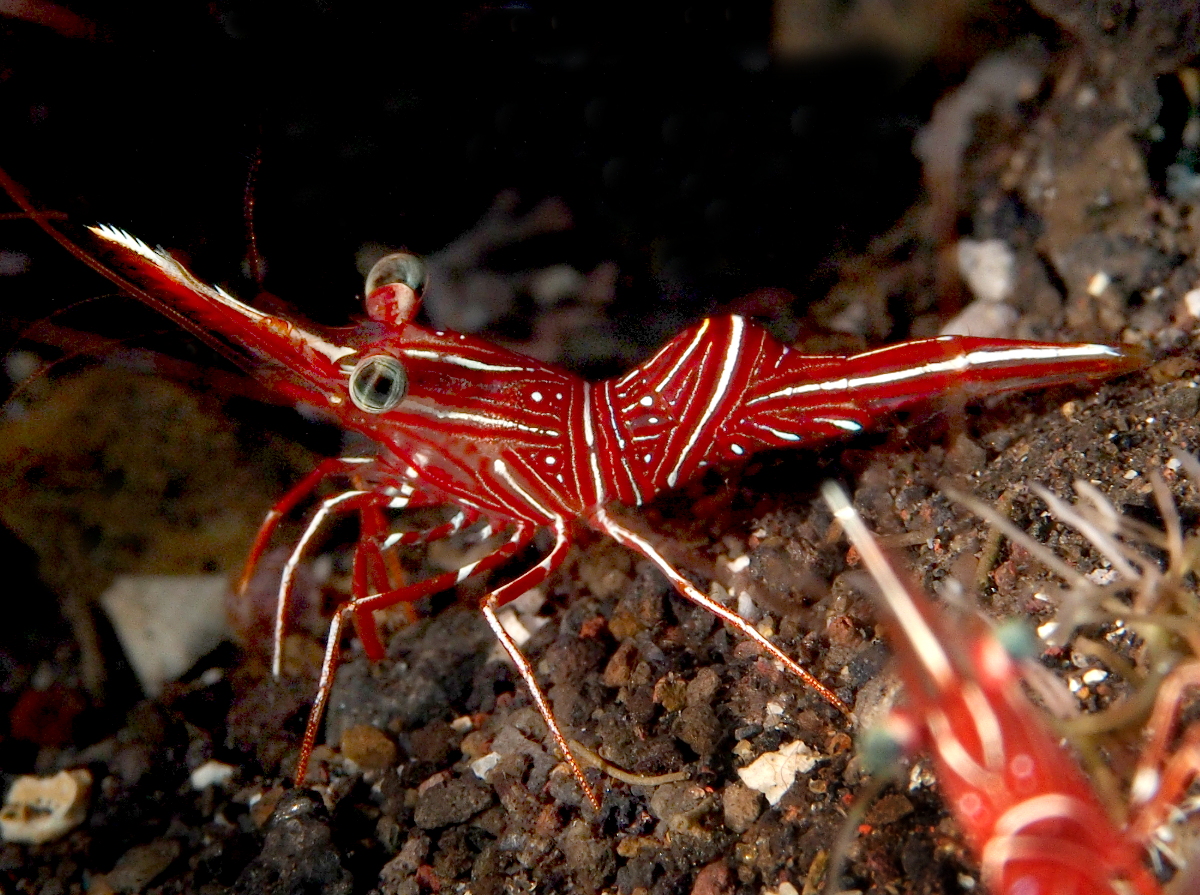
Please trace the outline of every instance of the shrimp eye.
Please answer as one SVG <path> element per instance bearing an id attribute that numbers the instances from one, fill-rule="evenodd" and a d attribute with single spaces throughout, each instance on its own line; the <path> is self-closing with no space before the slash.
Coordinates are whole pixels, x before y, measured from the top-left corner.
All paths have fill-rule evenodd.
<path id="1" fill-rule="evenodd" d="M 376 290 L 384 286 L 399 283 L 410 287 L 419 299 L 427 284 L 427 273 L 425 264 L 418 256 L 404 252 L 396 252 L 380 258 L 372 267 L 366 279 L 365 293 L 368 297 Z"/>
<path id="2" fill-rule="evenodd" d="M 402 363 L 392 356 L 380 354 L 366 357 L 358 363 L 350 374 L 349 385 L 350 397 L 355 406 L 366 412 L 374 414 L 387 412 L 397 406 L 407 393 L 408 379 Z"/>

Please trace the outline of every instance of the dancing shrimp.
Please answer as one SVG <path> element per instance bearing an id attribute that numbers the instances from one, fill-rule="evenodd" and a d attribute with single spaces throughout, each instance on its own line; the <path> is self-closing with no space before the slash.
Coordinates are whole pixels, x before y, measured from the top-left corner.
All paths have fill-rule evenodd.
<path id="1" fill-rule="evenodd" d="M 363 520 L 354 565 L 352 596 L 333 616 L 316 696 L 296 766 L 295 779 L 302 784 L 334 679 L 345 622 L 351 619 L 368 657 L 380 659 L 385 653 L 373 619 L 376 611 L 444 590 L 508 562 L 545 529 L 554 537 L 545 557 L 484 595 L 479 608 L 525 682 L 562 756 L 591 803 L 598 805 L 526 657 L 501 624 L 496 610 L 542 582 L 564 562 L 578 526 L 599 530 L 652 562 L 681 595 L 732 625 L 840 712 L 851 714 L 846 702 L 746 621 L 690 583 L 651 542 L 615 518 L 613 504 L 639 505 L 692 479 L 709 466 L 743 459 L 763 449 L 810 446 L 875 427 L 892 412 L 948 392 L 975 396 L 1111 376 L 1139 366 L 1140 356 L 1108 345 L 1043 343 L 953 336 L 910 341 L 850 356 L 807 356 L 775 341 L 765 331 L 738 315 L 707 318 L 680 333 L 649 359 L 621 376 L 593 383 L 471 336 L 426 328 L 416 322 L 425 276 L 419 259 L 402 253 L 380 259 L 365 280 L 366 321 L 344 328 L 319 328 L 261 311 L 199 280 L 169 255 L 112 226 L 88 227 L 85 249 L 36 209 L 16 182 L 0 171 L 0 182 L 24 212 L 80 260 L 203 339 L 249 358 L 262 382 L 284 400 L 318 408 L 375 443 L 373 452 L 327 460 L 290 491 L 269 514 L 251 551 L 248 571 L 268 544 L 280 519 L 328 479 L 350 484 L 320 502 L 285 566 L 275 617 L 273 672 L 278 676 L 289 593 L 296 566 L 323 525 L 332 517 L 357 511 Z M 382 553 L 397 544 L 434 541 L 480 520 L 505 540 L 490 553 L 462 568 L 395 589 L 388 583 Z M 388 533 L 383 511 L 448 504 L 458 509 L 450 521 L 429 530 Z"/>

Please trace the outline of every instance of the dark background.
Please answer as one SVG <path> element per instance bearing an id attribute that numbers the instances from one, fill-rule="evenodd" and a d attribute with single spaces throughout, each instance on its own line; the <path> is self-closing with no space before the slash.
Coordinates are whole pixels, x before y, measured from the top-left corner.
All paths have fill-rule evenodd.
<path id="1" fill-rule="evenodd" d="M 696 4 L 426 4 L 183 2 L 164 4 L 73 4 L 66 19 L 48 7 L 32 21 L 0 18 L 0 161 L 45 206 L 68 212 L 77 223 L 112 222 L 186 257 L 199 274 L 250 298 L 258 286 L 239 277 L 246 248 L 242 192 L 255 154 L 260 152 L 256 227 L 268 271 L 264 287 L 322 322 L 340 323 L 356 312 L 361 280 L 353 265 L 355 250 L 370 240 L 432 253 L 472 225 L 502 190 L 517 190 L 524 208 L 550 196 L 562 197 L 575 220 L 573 231 L 514 248 L 492 262 L 501 269 L 565 261 L 585 271 L 608 259 L 620 267 L 615 301 L 604 311 L 631 346 L 609 364 L 593 363 L 589 373 L 608 373 L 650 350 L 686 323 L 760 287 L 782 288 L 784 306 L 761 309 L 764 316 L 796 312 L 833 282 L 838 259 L 857 252 L 898 218 L 920 190 L 919 169 L 908 148 L 935 101 L 982 54 L 1021 30 L 1050 30 L 1032 13 L 1004 4 L 948 4 L 914 46 L 838 32 L 837 4 L 809 50 L 788 55 L 772 37 L 772 7 L 766 3 Z M 0 279 L 8 296 L 0 305 L 12 329 L 107 289 L 21 222 L 3 223 L 0 240 L 33 259 L 30 276 Z M 111 303 L 106 317 L 135 315 L 130 303 Z M 519 341 L 522 322 L 510 319 L 499 328 Z M 129 325 L 132 332 L 163 325 L 149 316 Z"/>

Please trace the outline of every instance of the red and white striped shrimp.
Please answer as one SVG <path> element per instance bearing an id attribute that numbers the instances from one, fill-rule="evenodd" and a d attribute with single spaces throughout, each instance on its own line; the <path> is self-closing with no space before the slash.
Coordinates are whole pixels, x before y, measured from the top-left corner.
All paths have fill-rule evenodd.
<path id="1" fill-rule="evenodd" d="M 932 750 L 940 788 L 980 862 L 982 882 L 992 895 L 1097 895 L 1130 891 L 1143 895 L 1159 893 L 1161 889 L 1143 864 L 1143 850 L 1132 833 L 1114 825 L 1086 777 L 1046 726 L 1021 689 L 1019 670 L 999 640 L 982 622 L 954 624 L 921 593 L 904 583 L 842 490 L 831 482 L 822 492 L 877 585 L 890 619 L 891 640 L 906 687 L 908 709 L 889 718 L 888 731 L 900 745 L 912 751 L 923 745 Z"/>
<path id="2" fill-rule="evenodd" d="M 599 530 L 651 560 L 680 593 L 731 624 L 839 710 L 849 715 L 847 704 L 742 618 L 708 597 L 675 570 L 654 546 L 612 517 L 611 503 L 640 504 L 692 478 L 709 465 L 738 460 L 765 448 L 809 445 L 862 431 L 896 409 L 949 393 L 985 394 L 1114 375 L 1140 365 L 1140 357 L 1106 345 L 1041 343 L 949 337 L 908 342 L 852 356 L 804 356 L 774 341 L 765 331 L 737 316 L 709 318 L 676 336 L 652 358 L 619 377 L 595 384 L 473 337 L 415 324 L 425 274 L 411 255 L 391 255 L 377 263 L 365 282 L 367 322 L 340 329 L 309 327 L 258 310 L 200 282 L 170 256 L 112 227 L 90 227 L 90 250 L 84 250 L 35 209 L 15 182 L 1 171 L 0 182 L 23 210 L 75 256 L 210 343 L 233 345 L 256 362 L 255 374 L 282 398 L 324 410 L 343 426 L 368 436 L 378 447 L 372 454 L 327 460 L 283 498 L 264 523 L 249 558 L 247 576 L 282 516 L 329 478 L 353 483 L 320 503 L 285 567 L 276 616 L 274 670 L 278 675 L 289 587 L 300 558 L 327 518 L 357 511 L 364 519 L 355 561 L 353 597 L 333 618 L 316 698 L 297 763 L 296 778 L 303 781 L 335 672 L 344 623 L 350 617 L 370 658 L 385 654 L 373 621 L 374 611 L 421 598 L 502 564 L 548 528 L 555 540 L 543 560 L 485 595 L 479 607 L 530 689 L 559 749 L 590 800 L 597 804 L 527 660 L 497 619 L 497 609 L 544 580 L 565 560 L 577 523 Z M 395 589 L 387 580 L 381 551 L 394 544 L 437 539 L 480 518 L 508 538 L 486 556 L 459 570 Z M 431 531 L 385 535 L 382 509 L 452 504 L 462 512 Z"/>

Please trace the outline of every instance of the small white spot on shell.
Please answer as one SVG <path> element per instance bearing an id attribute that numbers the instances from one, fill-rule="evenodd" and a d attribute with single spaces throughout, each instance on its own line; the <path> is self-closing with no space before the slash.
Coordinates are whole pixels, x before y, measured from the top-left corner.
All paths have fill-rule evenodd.
<path id="1" fill-rule="evenodd" d="M 557 458 L 552 455 L 548 455 L 545 459 L 546 464 L 552 466 L 557 462 Z"/>
<path id="2" fill-rule="evenodd" d="M 1009 765 L 1011 773 L 1019 779 L 1028 779 L 1032 777 L 1036 770 L 1036 764 L 1031 756 L 1026 753 L 1019 753 L 1012 758 Z"/>
<path id="3" fill-rule="evenodd" d="M 981 798 L 977 793 L 970 791 L 959 798 L 957 805 L 961 813 L 970 819 L 976 818 L 983 809 L 983 802 Z"/>
<path id="4" fill-rule="evenodd" d="M 535 402 L 540 402 L 544 399 L 542 393 L 538 391 L 534 391 L 531 395 L 532 400 Z"/>
<path id="5" fill-rule="evenodd" d="M 744 449 L 741 445 L 734 443 L 736 444 L 731 444 L 731 449 L 736 455 L 740 456 L 744 454 Z"/>
<path id="6" fill-rule="evenodd" d="M 638 401 L 642 406 L 647 407 L 652 406 L 653 402 L 653 398 L 649 395 L 645 395 Z"/>

